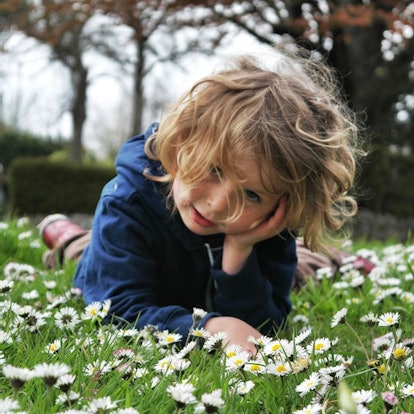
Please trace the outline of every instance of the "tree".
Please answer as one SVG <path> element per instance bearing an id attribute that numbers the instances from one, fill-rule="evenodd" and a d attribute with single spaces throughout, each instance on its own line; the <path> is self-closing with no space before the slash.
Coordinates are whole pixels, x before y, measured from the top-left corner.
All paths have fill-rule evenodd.
<path id="1" fill-rule="evenodd" d="M 192 2 L 180 0 L 125 0 L 121 2 L 113 0 L 73 0 L 69 1 L 51 0 L 34 1 L 26 0 L 10 0 L 0 4 L 0 20 L 6 15 L 7 27 L 14 28 L 33 38 L 49 46 L 52 53 L 52 57 L 62 63 L 68 69 L 71 76 L 71 87 L 73 94 L 70 106 L 73 128 L 73 136 L 71 141 L 70 158 L 72 162 L 80 162 L 82 155 L 82 141 L 83 129 L 87 114 L 87 89 L 91 81 L 89 69 L 84 58 L 86 52 L 93 51 L 107 57 L 124 68 L 133 68 L 133 132 L 140 131 L 144 104 L 144 78 L 158 62 L 173 61 L 192 50 L 211 52 L 223 37 L 218 28 L 213 32 L 217 35 L 200 38 L 200 29 L 184 42 L 175 42 L 180 28 L 193 25 L 192 15 L 180 14 Z M 122 47 L 117 47 L 119 43 L 113 34 L 115 28 L 120 26 L 130 28 L 130 37 Z M 135 55 L 128 53 L 130 42 L 135 46 Z M 170 40 L 168 46 L 165 45 L 166 39 Z M 165 37 L 160 41 L 161 36 Z"/>
<path id="2" fill-rule="evenodd" d="M 156 64 L 167 62 L 174 62 L 178 64 L 179 58 L 191 52 L 212 53 L 224 37 L 223 28 L 215 26 L 214 31 L 208 31 L 208 26 L 196 21 L 190 7 L 200 3 L 196 1 L 172 0 L 125 0 L 121 2 L 114 0 L 106 0 L 98 4 L 99 10 L 104 14 L 111 17 L 115 24 L 123 25 L 131 29 L 131 39 L 135 49 L 135 56 L 118 56 L 120 65 L 133 66 L 133 106 L 132 134 L 142 130 L 142 119 L 145 95 L 144 90 L 144 79 L 153 69 Z M 197 27 L 197 31 L 183 35 L 182 30 L 191 27 Z"/>
<path id="3" fill-rule="evenodd" d="M 52 58 L 59 61 L 69 70 L 72 87 L 72 97 L 70 105 L 70 110 L 72 119 L 73 135 L 70 148 L 70 160 L 74 162 L 80 162 L 82 155 L 82 140 L 83 128 L 86 116 L 88 77 L 88 68 L 83 61 L 83 53 L 91 46 L 87 39 L 88 35 L 85 30 L 87 23 L 93 14 L 93 10 L 87 2 L 68 1 L 64 2 L 52 0 L 34 1 L 11 0 L 0 4 L 1 15 L 8 15 L 8 26 L 16 29 L 50 47 Z"/>
<path id="4" fill-rule="evenodd" d="M 230 22 L 259 40 L 270 45 L 287 38 L 317 53 L 324 55 L 341 76 L 345 95 L 351 106 L 358 111 L 365 111 L 367 119 L 367 124 L 373 128 L 377 144 L 395 144 L 399 146 L 414 146 L 411 138 L 414 125 L 413 118 L 406 120 L 403 126 L 405 131 L 403 136 L 394 132 L 402 129 L 395 120 L 395 105 L 399 102 L 406 102 L 406 96 L 412 94 L 414 78 L 412 74 L 413 68 L 413 30 L 414 24 L 412 3 L 406 1 L 388 0 L 369 1 L 357 0 L 307 1 L 271 1 L 267 0 L 233 1 L 229 7 L 227 2 L 209 0 L 204 3 L 212 15 L 224 22 Z M 407 134 L 407 128 L 412 132 Z"/>

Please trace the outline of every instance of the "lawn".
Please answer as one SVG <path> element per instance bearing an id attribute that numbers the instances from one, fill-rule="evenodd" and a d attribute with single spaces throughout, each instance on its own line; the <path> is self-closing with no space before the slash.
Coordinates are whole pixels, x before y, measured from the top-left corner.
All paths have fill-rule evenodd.
<path id="1" fill-rule="evenodd" d="M 111 306 L 108 302 L 85 306 L 79 293 L 72 287 L 73 263 L 58 271 L 47 270 L 41 260 L 45 248 L 36 231 L 25 218 L 0 222 L 0 413 L 189 413 L 287 413 L 291 414 L 340 413 L 414 413 L 414 363 L 412 351 L 414 344 L 414 281 L 414 245 L 363 243 L 349 247 L 352 251 L 373 261 L 377 265 L 369 275 L 363 275 L 348 262 L 333 278 L 321 271 L 319 278 L 292 294 L 293 307 L 286 329 L 256 342 L 257 354 L 254 358 L 237 347 L 228 347 L 223 351 L 220 346 L 225 339 L 222 335 L 210 336 L 203 330 L 194 330 L 181 347 L 177 345 L 180 338 L 173 332 L 160 332 L 153 325 L 137 331 L 133 326 L 120 329 L 101 323 Z M 196 320 L 203 310 L 195 309 L 192 316 Z"/>

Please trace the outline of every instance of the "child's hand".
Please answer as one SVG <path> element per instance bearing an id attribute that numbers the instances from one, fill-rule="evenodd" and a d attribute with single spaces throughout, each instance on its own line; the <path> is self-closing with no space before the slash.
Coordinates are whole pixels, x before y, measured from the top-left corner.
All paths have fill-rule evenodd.
<path id="1" fill-rule="evenodd" d="M 282 196 L 279 201 L 278 205 L 273 214 L 261 222 L 256 224 L 251 228 L 244 232 L 236 234 L 226 235 L 224 240 L 222 270 L 229 274 L 235 274 L 240 270 L 252 251 L 254 245 L 259 242 L 273 237 L 277 235 L 286 228 L 286 196 Z"/>
<path id="2" fill-rule="evenodd" d="M 248 337 L 252 336 L 255 338 L 259 338 L 261 333 L 245 322 L 237 318 L 233 317 L 222 316 L 220 317 L 214 317 L 208 320 L 205 326 L 205 328 L 209 333 L 214 334 L 218 332 L 225 332 L 227 336 L 223 343 L 223 347 L 233 344 L 238 344 L 246 351 L 250 352 L 253 357 L 256 353 L 256 349 L 253 343 L 248 341 Z"/>

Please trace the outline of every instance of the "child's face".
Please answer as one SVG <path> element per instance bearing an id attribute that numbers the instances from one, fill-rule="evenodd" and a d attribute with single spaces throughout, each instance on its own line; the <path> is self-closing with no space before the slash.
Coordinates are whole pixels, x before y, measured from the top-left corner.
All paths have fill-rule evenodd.
<path id="1" fill-rule="evenodd" d="M 246 176 L 242 186 L 244 190 L 245 204 L 241 215 L 234 221 L 225 221 L 234 213 L 237 196 L 237 185 L 219 174 L 219 168 L 213 169 L 208 177 L 190 188 L 180 180 L 179 174 L 175 177 L 172 188 L 175 205 L 185 225 L 193 232 L 199 235 L 209 235 L 221 233 L 232 235 L 242 233 L 255 227 L 267 219 L 277 206 L 280 196 L 266 192 L 255 164 L 247 158 L 239 160 L 245 172 Z"/>

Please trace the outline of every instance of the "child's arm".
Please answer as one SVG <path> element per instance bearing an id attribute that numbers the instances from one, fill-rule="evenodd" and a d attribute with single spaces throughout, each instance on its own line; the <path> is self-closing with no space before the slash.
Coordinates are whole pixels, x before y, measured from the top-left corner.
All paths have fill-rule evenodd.
<path id="1" fill-rule="evenodd" d="M 227 335 L 223 345 L 226 346 L 233 344 L 238 344 L 245 350 L 249 352 L 254 356 L 256 352 L 256 349 L 253 343 L 248 341 L 249 337 L 259 338 L 262 334 L 250 325 L 242 320 L 234 317 L 222 316 L 216 316 L 218 317 L 213 317 L 208 320 L 205 325 L 205 329 L 212 334 L 219 332 L 225 332 Z"/>

